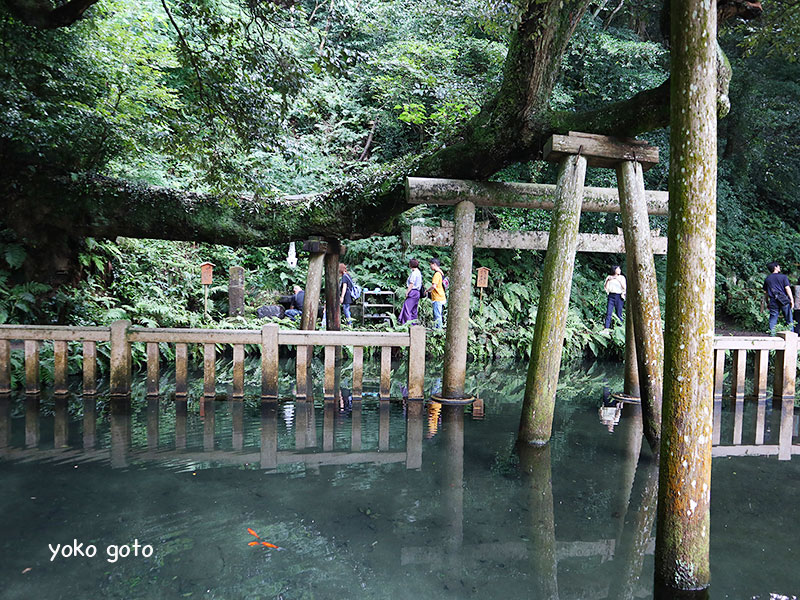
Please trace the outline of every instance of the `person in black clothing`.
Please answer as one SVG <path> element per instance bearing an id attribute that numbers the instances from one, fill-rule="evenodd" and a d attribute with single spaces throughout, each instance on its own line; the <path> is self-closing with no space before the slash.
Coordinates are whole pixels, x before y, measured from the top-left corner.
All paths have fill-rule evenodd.
<path id="1" fill-rule="evenodd" d="M 348 325 L 352 324 L 352 320 L 350 312 L 350 307 L 353 301 L 353 292 L 354 284 L 352 279 L 347 270 L 345 263 L 339 263 L 339 273 L 341 277 L 340 282 L 340 295 L 341 313 Z"/>
<path id="2" fill-rule="evenodd" d="M 770 273 L 765 279 L 763 286 L 765 293 L 765 298 L 769 312 L 769 319 L 770 335 L 774 335 L 778 319 L 779 314 L 783 314 L 786 324 L 792 327 L 793 323 L 792 313 L 794 306 L 794 300 L 788 277 L 780 272 L 780 265 L 776 262 L 771 262 L 767 266 Z"/>
<path id="3" fill-rule="evenodd" d="M 304 299 L 304 292 L 299 285 L 294 285 L 293 290 L 294 294 L 292 296 L 291 307 L 285 311 L 285 315 L 295 320 L 302 314 Z"/>

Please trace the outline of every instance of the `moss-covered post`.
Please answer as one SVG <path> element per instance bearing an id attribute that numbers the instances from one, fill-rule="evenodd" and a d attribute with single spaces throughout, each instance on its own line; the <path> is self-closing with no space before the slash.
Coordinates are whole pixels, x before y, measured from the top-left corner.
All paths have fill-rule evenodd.
<path id="1" fill-rule="evenodd" d="M 625 324 L 626 330 L 625 345 L 624 368 L 624 393 L 629 396 L 636 398 L 640 398 L 640 387 L 635 339 L 635 328 L 632 313 L 629 308 L 625 313 Z M 625 279 L 629 278 L 628 274 Z"/>
<path id="2" fill-rule="evenodd" d="M 339 240 L 328 240 L 328 251 L 324 258 L 325 284 L 325 305 L 326 329 L 332 331 L 336 331 L 340 330 L 340 292 L 338 267 L 341 253 L 340 244 Z"/>
<path id="3" fill-rule="evenodd" d="M 314 330 L 316 326 L 316 320 L 318 311 L 325 255 L 325 247 L 319 241 L 311 240 L 304 243 L 304 249 L 311 251 L 309 262 L 301 320 L 301 330 Z M 297 397 L 306 397 L 308 384 L 308 371 L 313 353 L 313 346 L 298 346 L 296 363 Z"/>
<path id="4" fill-rule="evenodd" d="M 304 299 L 301 322 L 301 329 L 306 330 L 314 330 L 316 327 L 316 321 L 319 305 L 320 293 L 322 284 L 322 280 L 325 252 L 312 252 L 309 258 L 309 264 L 306 282 Z"/>
<path id="5" fill-rule="evenodd" d="M 520 442 L 537 445 L 547 444 L 551 435 L 556 390 L 558 381 L 576 250 L 587 161 L 582 155 L 572 155 L 561 160 L 556 191 L 556 198 L 543 272 L 543 277 L 527 379 L 519 432 Z"/>
<path id="6" fill-rule="evenodd" d="M 616 169 L 618 183 L 628 276 L 627 285 L 628 314 L 633 317 L 636 350 L 643 415 L 644 434 L 654 452 L 658 451 L 660 435 L 663 371 L 663 356 L 664 346 L 658 293 L 642 167 L 637 161 L 622 161 Z"/>
<path id="7" fill-rule="evenodd" d="M 454 238 L 451 267 L 445 354 L 443 370 L 442 399 L 457 401 L 465 399 L 465 385 L 469 324 L 474 233 L 475 205 L 469 201 L 463 201 L 455 206 Z"/>
<path id="8" fill-rule="evenodd" d="M 664 390 L 655 558 L 656 599 L 661 589 L 669 593 L 706 589 L 710 582 L 709 562 L 712 424 L 717 150 L 716 145 L 716 4 L 703 0 L 671 0 L 671 118 L 669 188 L 670 203 L 666 293 Z"/>
<path id="9" fill-rule="evenodd" d="M 132 325 L 129 320 L 118 320 L 111 323 L 110 340 L 110 369 L 109 390 L 110 396 L 129 396 L 131 388 L 132 368 L 130 344 L 127 337 L 128 328 Z"/>

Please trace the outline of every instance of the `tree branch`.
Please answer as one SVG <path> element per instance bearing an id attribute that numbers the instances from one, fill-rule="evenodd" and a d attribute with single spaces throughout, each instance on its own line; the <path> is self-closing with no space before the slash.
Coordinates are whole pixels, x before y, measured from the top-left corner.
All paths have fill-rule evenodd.
<path id="1" fill-rule="evenodd" d="M 3 0 L 10 13 L 27 25 L 41 29 L 52 29 L 69 26 L 81 18 L 86 10 L 99 0 L 71 0 L 65 4 L 55 7 L 50 0 Z"/>

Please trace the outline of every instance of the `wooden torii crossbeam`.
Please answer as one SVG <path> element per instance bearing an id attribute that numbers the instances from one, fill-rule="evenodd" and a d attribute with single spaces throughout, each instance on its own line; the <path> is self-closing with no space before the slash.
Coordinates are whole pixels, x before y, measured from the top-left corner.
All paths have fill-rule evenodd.
<path id="1" fill-rule="evenodd" d="M 557 193 L 557 185 L 511 182 L 497 182 L 411 177 L 406 178 L 406 200 L 412 204 L 455 205 L 467 199 L 477 206 L 554 210 Z M 621 209 L 618 188 L 583 187 L 581 212 L 590 212 L 620 213 Z M 668 215 L 668 191 L 644 191 L 649 215 Z"/>
<path id="2" fill-rule="evenodd" d="M 547 250 L 549 239 L 549 233 L 544 231 L 522 231 L 488 230 L 488 222 L 475 223 L 473 238 L 473 247 L 495 249 L 513 249 L 539 251 Z M 411 226 L 410 245 L 422 246 L 449 247 L 453 245 L 454 237 L 454 223 L 443 220 L 441 227 Z M 577 252 L 583 252 L 625 254 L 624 235 L 584 233 L 578 235 Z M 667 238 L 658 235 L 659 231 L 653 231 L 651 241 L 653 254 L 662 255 L 667 254 Z"/>

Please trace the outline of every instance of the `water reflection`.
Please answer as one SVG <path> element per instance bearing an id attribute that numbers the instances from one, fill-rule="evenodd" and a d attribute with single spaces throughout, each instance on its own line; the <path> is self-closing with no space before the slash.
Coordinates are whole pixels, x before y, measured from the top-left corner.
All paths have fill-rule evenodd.
<path id="1" fill-rule="evenodd" d="M 109 436 L 105 451 L 112 468 L 128 468 L 133 462 L 148 461 L 258 465 L 265 469 L 275 469 L 280 465 L 302 463 L 311 468 L 327 464 L 341 464 L 405 462 L 410 470 L 422 467 L 423 417 L 423 402 L 407 401 L 401 404 L 384 400 L 369 403 L 370 419 L 369 446 L 373 450 L 364 450 L 364 403 L 360 400 L 345 402 L 325 401 L 320 410 L 313 401 L 279 403 L 275 399 L 259 402 L 258 416 L 259 438 L 255 448 L 246 442 L 248 422 L 252 422 L 242 401 L 224 402 L 202 398 L 193 412 L 188 401 L 182 400 L 162 404 L 158 398 L 148 398 L 141 403 L 138 414 L 129 398 L 101 399 L 87 397 L 73 400 L 82 406 L 82 449 L 96 454 L 98 422 L 107 420 Z M 69 448 L 69 413 L 67 398 L 56 398 L 53 407 L 53 449 L 40 437 L 41 398 L 30 394 L 24 401 L 24 447 L 50 455 L 56 450 Z M 0 403 L 0 447 L 10 447 L 12 435 L 11 401 L 7 395 Z M 141 442 L 134 442 L 133 423 L 142 430 Z M 107 415 L 98 414 L 98 405 L 107 407 Z M 164 440 L 161 432 L 170 433 L 174 430 L 174 436 Z M 394 450 L 401 444 L 406 444 L 403 452 Z M 321 445 L 316 439 L 321 432 Z"/>
<path id="2" fill-rule="evenodd" d="M 96 586 L 94 597 L 200 597 L 210 589 L 215 597 L 476 598 L 592 598 L 627 599 L 652 597 L 652 559 L 657 476 L 642 435 L 641 407 L 626 403 L 611 436 L 596 422 L 600 389 L 559 408 L 560 430 L 547 448 L 512 447 L 519 407 L 503 396 L 489 394 L 483 404 L 483 419 L 469 418 L 463 407 L 416 401 L 360 400 L 337 386 L 332 397 L 289 402 L 140 399 L 129 402 L 89 397 L 64 399 L 0 397 L 0 469 L 25 485 L 7 487 L 0 497 L 26 527 L 65 507 L 51 522 L 63 539 L 79 534 L 109 542 L 147 533 L 148 541 L 161 540 L 158 562 L 131 562 L 114 566 L 120 577 L 110 580 L 105 566 L 81 565 L 82 578 Z M 782 404 L 725 401 L 720 405 L 717 453 L 749 453 L 747 444 L 776 456 L 790 445 L 798 423 L 791 408 Z M 717 513 L 721 517 L 740 511 L 746 458 L 735 465 L 738 476 L 725 478 L 725 460 L 716 462 L 715 489 L 731 503 Z M 771 530 L 785 563 L 796 557 L 787 541 L 796 510 L 782 501 L 780 523 Z M 753 587 L 725 588 L 724 551 L 713 547 L 720 597 L 759 598 Z M 245 527 L 252 527 L 287 552 L 247 554 Z M 55 583 L 37 595 L 49 596 L 69 579 L 70 565 L 49 565 Z M 730 546 L 748 541 L 770 523 L 751 524 Z M 131 592 L 131 582 L 151 578 L 161 587 Z M 27 497 L 48 497 L 40 506 L 19 501 L 17 488 Z M 11 522 L 8 536 L 21 539 L 23 526 Z M 725 547 L 732 523 L 714 535 Z M 20 579 L 15 562 L 0 572 Z M 93 464 L 72 472 L 73 465 L 82 459 Z M 754 460 L 753 472 L 760 472 L 766 462 Z M 18 587 L 16 598 L 34 595 Z M 760 485 L 775 483 L 774 471 Z M 106 494 L 109 489 L 125 489 L 126 494 Z M 47 544 L 36 538 L 36 551 Z"/>
<path id="3" fill-rule="evenodd" d="M 712 449 L 712 457 L 735 456 L 777 456 L 779 460 L 790 460 L 793 454 L 800 454 L 800 446 L 793 444 L 794 398 L 774 399 L 760 398 L 753 402 L 740 398 L 730 398 L 725 400 L 716 398 L 714 402 Z M 722 405 L 727 402 L 731 410 L 725 413 Z M 726 421 L 725 414 L 733 418 Z"/>
<path id="4" fill-rule="evenodd" d="M 548 600 L 555 600 L 559 599 L 558 584 L 558 570 L 556 546 L 554 503 L 551 464 L 551 446 L 537 447 L 526 445 L 520 445 L 519 450 L 520 467 L 527 485 L 530 520 L 529 534 L 531 539 L 529 554 L 533 579 L 541 598 Z"/>

